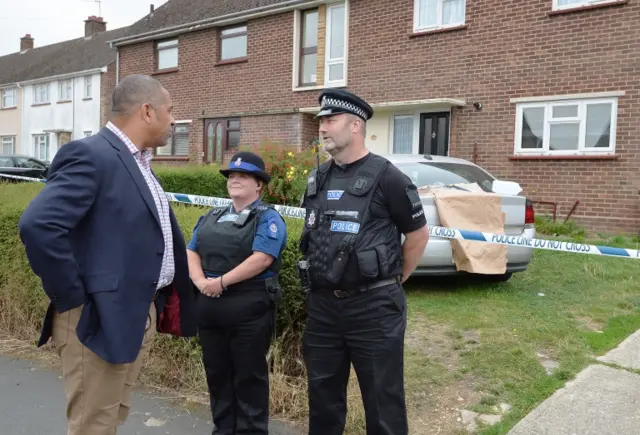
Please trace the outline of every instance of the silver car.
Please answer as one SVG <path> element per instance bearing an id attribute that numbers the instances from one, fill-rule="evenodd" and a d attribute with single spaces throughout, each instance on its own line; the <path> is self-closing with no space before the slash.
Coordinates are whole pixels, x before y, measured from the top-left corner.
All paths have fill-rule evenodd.
<path id="1" fill-rule="evenodd" d="M 511 192 L 507 194 L 501 192 L 496 186 L 516 187 L 516 191 L 521 190 L 516 183 L 499 181 L 484 169 L 469 161 L 452 157 L 411 155 L 386 155 L 385 157 L 412 179 L 417 186 L 443 186 L 461 183 L 477 183 L 484 191 L 498 193 L 501 198 L 501 207 L 505 215 L 505 234 L 530 238 L 535 238 L 534 212 L 531 201 L 525 197 Z M 418 276 L 431 275 L 453 275 L 458 274 L 454 261 L 450 239 L 438 237 L 432 235 L 414 274 Z M 506 273 L 502 275 L 491 275 L 490 278 L 498 280 L 508 280 L 514 272 L 520 272 L 526 270 L 532 258 L 533 248 L 523 247 L 507 246 L 507 264 Z M 437 210 L 431 195 L 421 195 L 424 211 L 429 225 L 441 226 Z"/>

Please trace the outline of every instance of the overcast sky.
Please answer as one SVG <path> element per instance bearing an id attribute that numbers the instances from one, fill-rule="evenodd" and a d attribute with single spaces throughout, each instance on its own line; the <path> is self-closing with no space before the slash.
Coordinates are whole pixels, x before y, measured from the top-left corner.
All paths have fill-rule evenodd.
<path id="1" fill-rule="evenodd" d="M 34 38 L 35 48 L 79 37 L 84 36 L 84 20 L 91 15 L 99 15 L 100 8 L 96 0 L 0 0 L 0 56 L 18 51 L 21 37 L 28 33 Z M 129 25 L 136 21 L 148 13 L 151 3 L 157 8 L 168 0 L 101 0 L 101 10 L 102 16 L 107 23 L 107 31 Z"/>

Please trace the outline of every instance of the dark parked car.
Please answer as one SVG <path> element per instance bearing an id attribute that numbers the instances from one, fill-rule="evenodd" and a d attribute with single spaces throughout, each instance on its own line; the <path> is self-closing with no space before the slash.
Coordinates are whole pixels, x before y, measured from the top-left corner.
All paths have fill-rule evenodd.
<path id="1" fill-rule="evenodd" d="M 34 178 L 46 178 L 49 166 L 47 163 L 29 156 L 21 155 L 8 155 L 0 154 L 0 174 L 15 175 Z"/>

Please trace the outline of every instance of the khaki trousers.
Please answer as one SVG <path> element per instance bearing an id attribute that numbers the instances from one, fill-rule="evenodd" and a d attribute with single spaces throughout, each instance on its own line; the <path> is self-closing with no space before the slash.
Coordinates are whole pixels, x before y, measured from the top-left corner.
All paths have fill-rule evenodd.
<path id="1" fill-rule="evenodd" d="M 128 364 L 113 364 L 107 363 L 79 341 L 76 334 L 76 329 L 82 310 L 82 306 L 73 309 L 61 314 L 55 313 L 53 321 L 53 342 L 62 361 L 64 387 L 67 401 L 66 412 L 68 423 L 67 435 L 115 435 L 117 425 L 123 424 L 128 416 L 131 405 L 131 393 L 140 372 L 143 360 L 147 354 L 156 332 L 156 311 L 153 302 L 150 308 L 140 354 L 135 362 Z"/>

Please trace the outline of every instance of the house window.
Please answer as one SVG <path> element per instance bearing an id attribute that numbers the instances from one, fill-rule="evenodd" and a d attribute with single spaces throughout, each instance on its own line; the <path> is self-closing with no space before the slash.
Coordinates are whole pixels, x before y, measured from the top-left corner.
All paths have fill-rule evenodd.
<path id="1" fill-rule="evenodd" d="M 178 67 L 178 39 L 174 39 L 172 40 L 158 42 L 156 46 L 157 70 L 173 69 Z"/>
<path id="2" fill-rule="evenodd" d="M 9 108 L 16 107 L 17 103 L 16 92 L 16 88 L 11 88 L 13 89 L 5 89 L 1 91 L 2 100 L 1 98 L 2 109 L 3 108 Z"/>
<path id="3" fill-rule="evenodd" d="M 315 85 L 317 80 L 317 63 L 318 41 L 318 9 L 302 11 L 301 41 L 300 48 L 300 73 L 299 82 L 301 86 Z"/>
<path id="4" fill-rule="evenodd" d="M 220 34 L 220 60 L 226 60 L 243 58 L 247 56 L 247 25 L 222 30 Z"/>
<path id="5" fill-rule="evenodd" d="M 240 118 L 235 118 L 231 119 L 226 119 L 226 150 L 234 149 L 238 149 L 240 142 Z"/>
<path id="6" fill-rule="evenodd" d="M 72 100 L 73 82 L 72 80 L 65 80 L 59 82 L 59 100 L 57 101 L 68 101 Z"/>
<path id="7" fill-rule="evenodd" d="M 189 137 L 190 123 L 179 123 L 174 125 L 172 134 L 167 143 L 167 145 L 157 148 L 156 156 L 189 156 Z"/>
<path id="8" fill-rule="evenodd" d="M 617 109 L 617 99 L 594 99 L 590 100 L 575 100 L 538 103 L 525 103 L 517 106 L 516 135 L 515 153 L 521 155 L 578 155 L 611 154 L 615 152 L 615 140 Z"/>
<path id="9" fill-rule="evenodd" d="M 49 157 L 49 134 L 40 134 L 38 135 L 34 135 L 34 149 L 36 157 L 40 160 L 44 161 L 48 161 Z"/>
<path id="10" fill-rule="evenodd" d="M 393 154 L 411 154 L 413 150 L 413 139 L 414 119 L 414 115 L 395 115 L 393 118 Z"/>
<path id="11" fill-rule="evenodd" d="M 329 3 L 326 7 L 315 9 L 296 11 L 294 15 L 294 34 L 293 87 L 323 86 L 328 87 L 338 87 L 346 85 L 348 50 L 348 2 Z"/>
<path id="12" fill-rule="evenodd" d="M 16 153 L 15 152 L 15 140 L 16 140 L 15 136 L 3 136 L 2 139 L 2 154 L 8 155 Z"/>
<path id="13" fill-rule="evenodd" d="M 465 16 L 466 0 L 415 0 L 414 9 L 414 31 L 434 30 L 435 29 L 463 25 L 465 22 Z"/>
<path id="14" fill-rule="evenodd" d="M 569 9 L 587 6 L 601 4 L 612 3 L 618 0 L 553 0 L 553 10 L 560 10 Z"/>
<path id="15" fill-rule="evenodd" d="M 91 98 L 92 96 L 92 76 L 85 76 L 84 79 L 84 98 Z"/>
<path id="16" fill-rule="evenodd" d="M 333 5 L 327 7 L 327 30 L 326 45 L 325 68 L 325 85 L 338 84 L 344 83 L 345 75 L 345 60 L 346 48 L 345 46 L 346 24 L 345 3 Z"/>
<path id="17" fill-rule="evenodd" d="M 48 83 L 44 84 L 33 85 L 34 95 L 34 104 L 40 104 L 49 103 L 49 84 Z"/>

